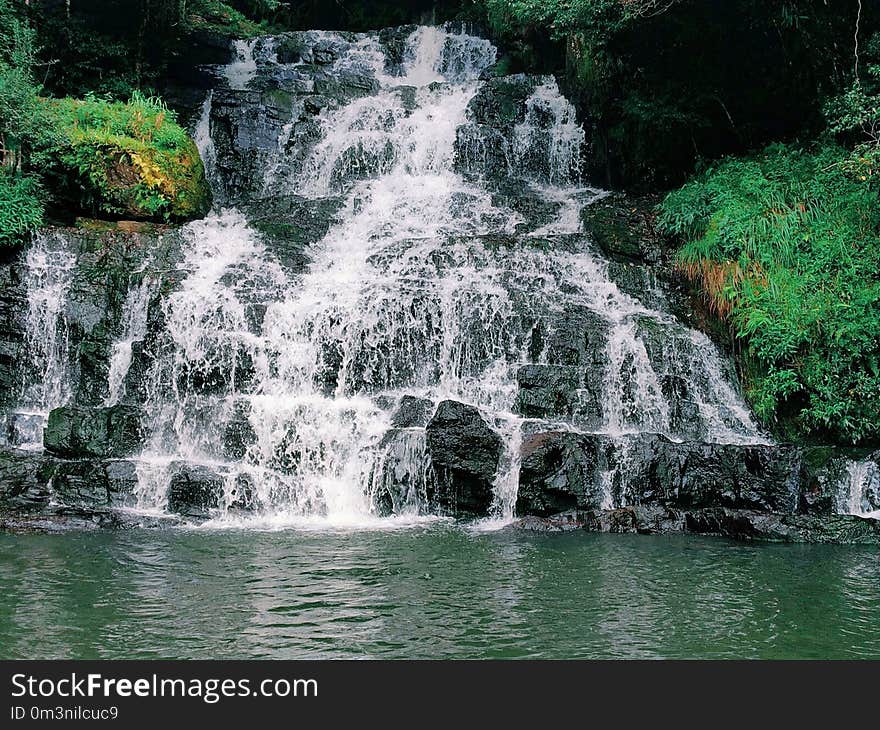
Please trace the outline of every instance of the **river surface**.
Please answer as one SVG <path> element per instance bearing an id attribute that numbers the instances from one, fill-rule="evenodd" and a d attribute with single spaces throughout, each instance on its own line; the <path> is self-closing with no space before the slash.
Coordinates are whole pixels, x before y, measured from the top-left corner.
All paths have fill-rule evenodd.
<path id="1" fill-rule="evenodd" d="M 693 658 L 880 658 L 880 565 L 877 548 L 740 544 L 697 537 L 477 532 L 449 522 L 395 530 L 321 531 L 184 530 L 46 535 L 0 534 L 0 658 Z"/>

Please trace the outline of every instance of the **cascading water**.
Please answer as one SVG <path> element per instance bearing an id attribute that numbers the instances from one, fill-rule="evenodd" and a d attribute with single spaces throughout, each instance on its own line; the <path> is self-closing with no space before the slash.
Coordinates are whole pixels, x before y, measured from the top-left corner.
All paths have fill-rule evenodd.
<path id="1" fill-rule="evenodd" d="M 236 90 L 246 90 L 250 82 L 256 77 L 257 65 L 254 55 L 255 46 L 257 39 L 246 40 L 240 39 L 233 42 L 233 51 L 235 55 L 233 62 L 227 65 L 224 70 L 224 75 L 230 87 Z"/>
<path id="2" fill-rule="evenodd" d="M 65 315 L 66 297 L 71 284 L 76 259 L 63 236 L 51 233 L 37 235 L 27 252 L 25 263 L 25 286 L 28 305 L 25 334 L 32 370 L 24 385 L 24 391 L 17 410 L 8 415 L 6 440 L 12 445 L 30 449 L 41 448 L 43 430 L 49 413 L 52 409 L 65 403 L 70 394 L 70 379 L 68 371 L 68 327 Z"/>
<path id="3" fill-rule="evenodd" d="M 125 379 L 130 367 L 132 358 L 132 348 L 135 342 L 141 342 L 146 335 L 149 304 L 156 291 L 156 281 L 149 279 L 145 279 L 130 286 L 123 308 L 123 338 L 114 343 L 108 370 L 108 395 L 105 401 L 106 406 L 116 405 L 125 394 Z"/>
<path id="4" fill-rule="evenodd" d="M 266 62 L 280 75 L 306 63 L 321 63 L 323 84 L 339 73 L 371 78 L 374 90 L 336 104 L 321 101 L 312 142 L 304 147 L 291 142 L 302 124 L 295 116 L 280 128 L 276 145 L 266 149 L 262 194 L 339 202 L 327 234 L 308 249 L 309 267 L 301 274 L 288 272 L 240 210 L 225 208 L 187 227 L 180 285 L 160 301 L 165 329 L 146 383 L 146 422 L 150 436 L 138 463 L 138 507 L 165 510 L 180 466 L 207 470 L 223 483 L 215 514 L 227 522 L 243 506 L 274 525 L 314 518 L 335 524 L 364 524 L 376 512 L 378 495 L 398 486 L 391 512 L 399 517 L 424 515 L 433 478 L 424 425 L 396 427 L 392 416 L 403 395 L 436 403 L 446 398 L 474 405 L 504 444 L 493 483 L 492 525 L 511 520 L 516 502 L 525 419 L 517 414 L 518 371 L 523 364 L 547 362 L 547 353 L 535 345 L 539 330 L 551 334 L 565 311 L 589 311 L 605 327 L 605 369 L 590 376 L 603 382 L 602 415 L 597 423 L 551 418 L 548 427 L 610 434 L 621 444 L 615 467 L 607 470 L 606 508 L 626 499 L 622 472 L 628 436 L 648 431 L 683 440 L 663 387 L 670 370 L 687 371 L 703 440 L 760 442 L 748 412 L 725 379 L 715 348 L 667 314 L 648 308 L 613 284 L 606 264 L 580 232 L 580 209 L 603 194 L 579 182 L 584 133 L 552 78 L 542 79 L 532 92 L 504 150 L 510 180 L 523 180 L 525 193 L 557 213 L 536 226 L 497 197 L 485 181 L 456 171 L 459 157 L 487 152 L 462 149 L 462 135 L 484 71 L 495 62 L 495 49 L 485 40 L 436 28 L 418 28 L 395 66 L 374 36 L 348 38 L 314 32 L 302 57 L 284 66 L 257 41 L 236 44 L 237 59 L 223 73 L 233 91 L 246 88 Z M 115 346 L 108 403 L 117 401 L 132 342 L 143 336 L 148 290 L 130 291 L 123 339 Z M 209 95 L 195 135 L 210 175 L 216 174 Z M 663 329 L 661 353 L 648 346 L 644 331 Z"/>
<path id="5" fill-rule="evenodd" d="M 867 459 L 858 461 L 847 461 L 845 466 L 844 477 L 841 481 L 837 502 L 837 513 L 869 517 L 880 518 L 880 468 L 875 461 Z"/>

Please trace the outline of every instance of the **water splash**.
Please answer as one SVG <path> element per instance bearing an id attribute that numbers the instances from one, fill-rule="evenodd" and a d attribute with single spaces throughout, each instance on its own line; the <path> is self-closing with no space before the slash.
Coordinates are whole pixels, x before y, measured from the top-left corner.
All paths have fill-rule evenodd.
<path id="1" fill-rule="evenodd" d="M 875 461 L 869 459 L 858 461 L 847 461 L 844 476 L 837 495 L 837 513 L 880 519 L 880 472 L 880 468 Z"/>
<path id="2" fill-rule="evenodd" d="M 223 67 L 223 74 L 232 90 L 247 90 L 250 83 L 257 75 L 257 64 L 254 53 L 255 47 L 258 39 L 235 39 L 232 44 L 232 49 L 234 56 L 233 62 Z"/>
<path id="3" fill-rule="evenodd" d="M 71 395 L 71 382 L 69 370 L 69 328 L 65 312 L 68 294 L 73 279 L 76 258 L 65 235 L 54 232 L 45 232 L 36 235 L 26 254 L 24 282 L 28 305 L 25 323 L 25 345 L 31 366 L 16 410 L 8 415 L 4 440 L 10 445 L 27 449 L 42 449 L 43 430 L 51 410 L 65 404 Z"/>
<path id="4" fill-rule="evenodd" d="M 526 101 L 525 120 L 515 127 L 513 143 L 513 168 L 520 174 L 555 185 L 570 186 L 580 180 L 582 168 L 582 155 L 586 132 L 577 120 L 574 106 L 561 95 L 555 78 L 547 76 Z"/>

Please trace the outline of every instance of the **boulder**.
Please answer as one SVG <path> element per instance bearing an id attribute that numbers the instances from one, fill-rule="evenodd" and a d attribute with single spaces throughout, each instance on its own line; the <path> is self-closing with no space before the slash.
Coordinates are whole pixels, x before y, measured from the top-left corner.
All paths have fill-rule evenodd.
<path id="1" fill-rule="evenodd" d="M 608 504 L 624 507 L 653 504 L 680 510 L 713 507 L 790 512 L 795 512 L 799 500 L 801 459 L 799 449 L 787 446 L 719 444 L 692 442 L 676 443 L 660 435 L 646 434 L 615 439 L 606 435 L 553 431 L 525 435 L 521 447 L 520 485 L 517 506 L 517 514 L 546 516 L 572 509 L 597 509 Z"/>
<path id="2" fill-rule="evenodd" d="M 426 427 L 435 409 L 434 401 L 410 395 L 404 395 L 399 400 L 391 417 L 392 426 L 396 428 Z"/>
<path id="3" fill-rule="evenodd" d="M 493 495 L 492 488 L 503 446 L 501 439 L 482 418 L 477 408 L 454 401 L 446 400 L 441 402 L 426 428 L 427 450 L 430 457 L 435 478 L 430 498 L 441 510 L 455 514 L 485 514 L 492 501 Z"/>
<path id="4" fill-rule="evenodd" d="M 61 456 L 77 458 L 88 457 L 122 457 L 132 455 L 140 449 L 142 440 L 141 413 L 139 408 L 129 405 L 90 408 L 74 406 L 66 406 L 51 410 L 44 436 L 44 446 L 50 452 Z"/>
<path id="5" fill-rule="evenodd" d="M 179 465 L 170 482 L 168 497 L 168 510 L 186 517 L 191 517 L 203 519 L 210 515 L 211 510 L 218 508 L 223 491 L 224 481 L 222 477 L 206 466 L 188 465 Z"/>

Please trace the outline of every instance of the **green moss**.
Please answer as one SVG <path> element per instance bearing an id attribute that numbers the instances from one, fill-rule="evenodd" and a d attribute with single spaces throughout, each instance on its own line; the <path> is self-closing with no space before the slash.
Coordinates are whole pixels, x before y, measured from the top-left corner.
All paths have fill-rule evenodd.
<path id="1" fill-rule="evenodd" d="M 158 100 L 135 94 L 128 103 L 110 102 L 94 98 L 45 100 L 46 105 L 57 129 L 56 137 L 47 147 L 47 180 L 58 194 L 85 210 L 99 214 L 140 219 L 186 219 L 204 214 L 209 206 L 210 196 L 198 150 L 184 129 L 177 124 L 175 115 Z"/>

